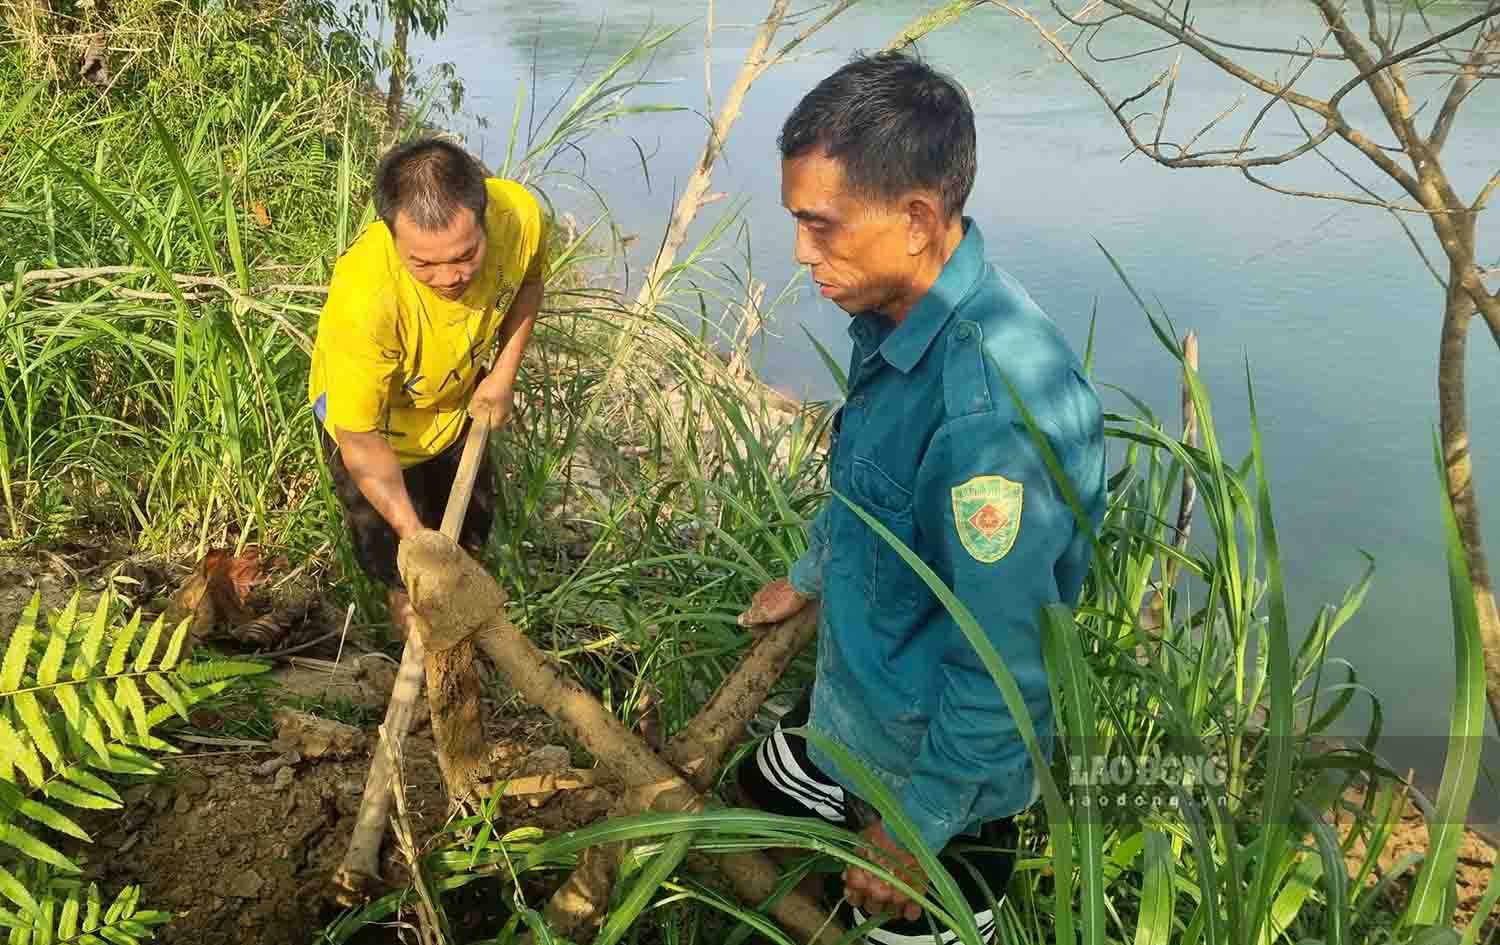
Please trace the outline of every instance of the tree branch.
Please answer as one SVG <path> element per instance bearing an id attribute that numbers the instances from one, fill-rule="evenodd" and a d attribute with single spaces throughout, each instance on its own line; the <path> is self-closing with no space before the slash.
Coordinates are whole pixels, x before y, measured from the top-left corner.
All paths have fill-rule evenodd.
<path id="1" fill-rule="evenodd" d="M 1335 108 L 1341 100 L 1370 77 L 1393 65 L 1410 59 L 1435 46 L 1440 46 L 1447 40 L 1463 33 L 1477 25 L 1500 15 L 1500 4 L 1495 4 L 1482 13 L 1468 19 L 1458 25 L 1381 60 L 1360 66 L 1362 72 L 1337 90 L 1329 101 Z M 1319 6 L 1329 5 L 1327 0 L 1314 0 Z"/>
<path id="2" fill-rule="evenodd" d="M 1482 80 L 1479 76 L 1481 61 L 1487 57 L 1488 47 L 1500 42 L 1500 30 L 1488 33 L 1482 33 L 1477 37 L 1466 61 L 1462 64 L 1436 119 L 1428 138 L 1429 149 L 1436 155 L 1443 148 L 1461 105 Z"/>
<path id="3" fill-rule="evenodd" d="M 1472 211 L 1476 213 L 1483 211 L 1489 199 L 1500 185 L 1500 171 L 1497 171 L 1489 180 L 1481 190 L 1471 207 Z"/>
<path id="4" fill-rule="evenodd" d="M 1447 293 L 1447 282 L 1438 271 L 1417 238 L 1400 213 L 1400 208 L 1392 202 L 1385 201 L 1372 189 L 1362 183 L 1320 149 L 1316 149 L 1314 153 L 1336 172 L 1369 197 L 1385 203 L 1384 209 L 1391 214 L 1404 233 L 1422 261 L 1439 286 Z M 1296 110 L 1288 108 L 1305 135 L 1309 133 Z"/>
<path id="5" fill-rule="evenodd" d="M 771 66 L 778 63 L 807 40 L 812 35 L 820 30 L 853 5 L 856 0 L 838 0 L 824 16 L 806 28 L 787 43 L 773 56 L 763 62 L 756 77 Z"/>

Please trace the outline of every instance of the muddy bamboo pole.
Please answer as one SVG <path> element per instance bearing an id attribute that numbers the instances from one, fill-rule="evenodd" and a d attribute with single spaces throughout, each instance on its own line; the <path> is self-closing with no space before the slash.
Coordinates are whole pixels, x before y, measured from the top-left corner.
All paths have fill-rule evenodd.
<path id="1" fill-rule="evenodd" d="M 432 697 L 428 703 L 442 772 L 452 798 L 461 798 L 470 785 L 463 783 L 475 766 L 471 756 L 474 751 L 484 752 L 483 735 L 477 712 L 478 683 L 472 645 L 449 648 L 453 651 L 435 659 L 427 657 L 423 639 L 426 631 L 419 613 L 411 621 L 383 726 L 385 736 L 400 746 L 410 728 L 426 675 Z M 352 906 L 367 900 L 380 885 L 380 853 L 389 819 L 393 770 L 387 751 L 374 752 L 349 848 L 333 876 L 333 897 L 343 905 Z M 456 542 L 466 513 L 491 426 L 487 421 L 475 419 L 471 424 L 441 526 L 443 535 Z M 461 705 L 472 689 L 475 710 L 471 719 L 467 713 L 450 711 L 456 701 Z"/>
<path id="2" fill-rule="evenodd" d="M 486 572 L 448 537 L 426 530 L 403 541 L 397 559 L 415 609 L 423 615 L 427 631 L 425 643 L 430 650 L 446 649 L 471 639 L 523 698 L 555 719 L 563 730 L 624 783 L 620 804 L 632 811 L 693 812 L 706 807 L 702 796 L 669 761 L 654 752 L 589 693 L 561 673 L 560 668 L 520 633 L 505 616 L 505 593 Z M 806 942 L 835 942 L 842 932 L 818 904 L 794 891 L 772 905 L 772 914 L 788 932 Z M 763 854 L 753 853 L 720 859 L 720 865 L 743 900 L 757 906 L 774 892 L 779 876 L 776 866 Z M 721 692 L 704 721 L 683 744 L 704 750 L 697 771 L 706 771 L 709 756 L 721 757 L 733 728 L 727 721 L 750 702 Z M 762 672 L 756 683 L 768 685 Z"/>

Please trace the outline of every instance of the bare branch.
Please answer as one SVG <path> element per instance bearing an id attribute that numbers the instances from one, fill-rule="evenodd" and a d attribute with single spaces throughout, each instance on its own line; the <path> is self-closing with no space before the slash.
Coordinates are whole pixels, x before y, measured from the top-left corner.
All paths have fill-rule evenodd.
<path id="1" fill-rule="evenodd" d="M 811 24 L 786 44 L 773 56 L 763 61 L 757 76 L 771 66 L 777 64 L 802 44 L 811 36 L 827 25 L 854 4 L 855 0 L 838 0 L 822 18 Z"/>
<path id="2" fill-rule="evenodd" d="M 1213 45 L 1237 51 L 1299 58 L 1304 57 L 1327 61 L 1347 61 L 1348 57 L 1342 53 L 1319 50 L 1311 52 L 1298 49 L 1288 49 L 1276 47 L 1264 47 L 1230 42 L 1212 37 L 1189 26 L 1188 30 L 1194 35 Z"/>
<path id="3" fill-rule="evenodd" d="M 1385 201 L 1385 208 L 1401 228 L 1429 272 L 1443 290 L 1447 291 L 1447 282 L 1438 271 L 1412 230 L 1403 217 L 1398 206 L 1391 201 Z M 1319 149 L 1313 152 L 1336 172 L 1372 199 L 1383 200 L 1375 191 L 1365 185 Z M 1295 109 L 1288 108 L 1304 133 L 1308 135 L 1308 130 Z"/>
<path id="4" fill-rule="evenodd" d="M 1157 146 L 1146 143 L 1136 131 L 1133 120 L 1122 113 L 1125 106 L 1139 98 L 1140 93 L 1118 104 L 1099 81 L 1082 66 L 1061 38 L 1029 12 L 1021 9 L 1004 0 L 985 0 L 991 4 L 1028 23 L 1080 77 L 1108 107 L 1135 150 L 1143 153 L 1158 163 L 1171 168 L 1200 167 L 1253 167 L 1277 165 L 1295 159 L 1340 130 L 1332 125 L 1337 113 L 1331 113 L 1328 127 L 1315 139 L 1287 152 L 1267 157 L 1246 158 L 1241 150 L 1219 150 L 1194 154 L 1181 147 L 1168 143 Z M 1318 105 L 1323 104 L 1286 90 L 1280 85 L 1268 82 L 1268 88 L 1281 93 L 1285 99 L 1306 100 Z M 1194 142 L 1233 111 L 1237 105 L 1222 113 L 1194 137 Z M 1174 158 L 1163 153 L 1162 147 L 1172 147 L 1179 153 Z M 1163 77 L 1159 76 L 1146 91 L 1161 85 Z M 1113 5 L 1118 0 L 1104 0 Z"/>
<path id="5" fill-rule="evenodd" d="M 1477 35 L 1467 60 L 1463 64 L 1435 121 L 1428 139 L 1429 146 L 1434 154 L 1440 152 L 1446 141 L 1460 106 L 1483 80 L 1478 78 L 1482 60 L 1487 57 L 1489 46 L 1500 44 L 1500 30 Z"/>
<path id="6" fill-rule="evenodd" d="M 1379 27 L 1378 17 L 1374 5 L 1374 0 L 1363 0 L 1369 28 L 1370 39 L 1384 55 L 1389 56 L 1393 53 L 1391 42 L 1381 31 Z"/>
<path id="7" fill-rule="evenodd" d="M 1483 211 L 1489 199 L 1500 185 L 1500 171 L 1497 171 L 1489 180 L 1480 192 L 1478 196 L 1472 205 L 1471 210 L 1476 213 Z"/>
<path id="8" fill-rule="evenodd" d="M 1263 121 L 1266 116 L 1277 103 L 1285 100 L 1285 93 L 1271 97 L 1266 103 L 1246 130 L 1241 140 L 1240 147 L 1241 152 L 1248 150 L 1252 137 Z M 1307 57 L 1284 87 L 1286 92 L 1290 91 L 1313 64 L 1315 60 Z M 1328 39 L 1330 34 L 1326 32 L 1324 36 L 1314 49 L 1321 47 Z M 1296 109 L 1288 106 L 1291 111 L 1296 115 Z M 1300 114 L 1297 121 L 1301 125 Z M 1306 135 L 1310 140 L 1313 135 Z"/>
<path id="9" fill-rule="evenodd" d="M 1181 63 L 1180 53 L 1170 68 L 1170 77 L 1161 114 L 1152 148 L 1159 149 L 1169 110 L 1171 106 Z"/>
<path id="10" fill-rule="evenodd" d="M 707 13 L 707 22 L 704 41 L 704 67 L 706 102 L 705 115 L 714 115 L 712 76 L 712 43 L 715 26 L 715 0 L 708 0 Z"/>
<path id="11" fill-rule="evenodd" d="M 1361 73 L 1337 90 L 1328 102 L 1334 107 L 1348 94 L 1369 78 L 1392 65 L 1414 58 L 1429 49 L 1443 44 L 1447 40 L 1463 33 L 1479 24 L 1500 16 L 1500 4 L 1494 4 L 1483 13 L 1474 16 L 1451 28 L 1379 61 L 1361 66 Z M 1327 0 L 1315 0 L 1321 8 L 1326 5 L 1332 9 Z"/>
<path id="12" fill-rule="evenodd" d="M 1290 101 L 1319 115 L 1331 117 L 1333 109 L 1328 102 L 1287 91 L 1281 84 L 1265 78 L 1223 55 L 1191 31 L 1155 15 L 1126 0 L 1104 0 L 1108 5 L 1175 38 L 1226 73 L 1268 95 L 1284 95 Z"/>
<path id="13" fill-rule="evenodd" d="M 1420 209 L 1394 205 L 1387 201 L 1331 192 L 1305 191 L 1279 186 L 1256 175 L 1256 168 L 1239 165 L 1241 172 L 1251 183 L 1278 194 L 1294 197 L 1333 201 L 1401 212 L 1424 213 L 1429 212 Z"/>

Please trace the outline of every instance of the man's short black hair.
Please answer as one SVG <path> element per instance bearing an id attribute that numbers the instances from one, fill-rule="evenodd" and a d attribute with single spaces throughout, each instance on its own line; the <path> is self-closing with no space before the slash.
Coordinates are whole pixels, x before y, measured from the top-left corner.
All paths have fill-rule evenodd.
<path id="1" fill-rule="evenodd" d="M 778 142 L 783 158 L 798 157 L 815 148 L 840 161 L 852 189 L 867 197 L 892 201 L 912 189 L 930 189 L 939 192 L 948 218 L 961 213 L 972 188 L 977 168 L 975 124 L 971 105 L 961 85 L 911 55 L 895 51 L 858 56 L 818 84 L 798 104 L 784 123 Z"/>
<path id="2" fill-rule="evenodd" d="M 393 231 L 398 213 L 404 211 L 415 225 L 424 230 L 441 229 L 451 224 L 455 214 L 464 209 L 473 210 L 482 225 L 487 203 L 486 174 L 482 166 L 460 146 L 442 139 L 427 136 L 392 148 L 380 161 L 375 174 L 374 198 L 377 214 Z"/>

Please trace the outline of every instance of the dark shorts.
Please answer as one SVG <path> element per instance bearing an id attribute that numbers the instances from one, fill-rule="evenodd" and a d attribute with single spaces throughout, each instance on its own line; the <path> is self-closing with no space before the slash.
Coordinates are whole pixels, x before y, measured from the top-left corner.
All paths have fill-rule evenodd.
<path id="1" fill-rule="evenodd" d="M 810 692 L 778 722 L 776 729 L 738 766 L 737 781 L 747 800 L 764 811 L 787 816 L 818 817 L 829 823 L 857 832 L 879 816 L 869 804 L 849 793 L 810 761 L 805 738 L 784 731 L 807 724 L 810 712 Z M 952 876 L 970 904 L 982 941 L 993 941 L 997 918 L 992 902 L 1002 901 L 1014 867 L 1020 834 L 1014 820 L 1009 818 L 984 824 L 979 838 L 957 838 L 939 855 L 939 861 Z M 925 914 L 915 922 L 892 917 L 864 937 L 881 945 L 949 945 L 957 940 L 957 933 L 931 922 Z M 845 903 L 840 906 L 841 918 L 851 930 L 869 918 Z M 842 894 L 837 873 L 832 878 L 832 900 L 838 900 Z"/>
<path id="2" fill-rule="evenodd" d="M 322 450 L 352 539 L 354 555 L 362 571 L 372 580 L 394 590 L 405 590 L 397 566 L 398 537 L 388 523 L 369 502 L 352 479 L 342 460 L 340 452 L 325 428 L 319 425 L 319 434 Z M 463 432 L 450 447 L 436 457 L 403 470 L 405 484 L 418 516 L 424 525 L 433 529 L 440 528 L 448 499 L 459 465 L 468 429 L 467 421 Z M 494 520 L 497 502 L 494 466 L 490 452 L 487 448 L 482 459 L 458 543 L 471 550 L 482 548 L 487 540 Z"/>

